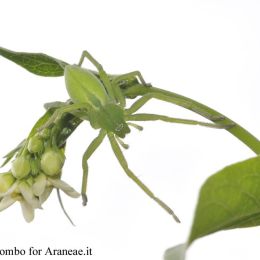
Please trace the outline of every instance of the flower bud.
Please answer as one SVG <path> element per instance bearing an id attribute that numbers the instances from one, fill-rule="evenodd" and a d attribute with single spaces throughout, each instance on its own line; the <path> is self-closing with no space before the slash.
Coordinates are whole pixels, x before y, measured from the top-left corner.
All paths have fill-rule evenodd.
<path id="1" fill-rule="evenodd" d="M 24 156 L 16 158 L 14 161 L 13 160 L 11 171 L 14 177 L 18 179 L 21 179 L 29 175 L 29 174 L 31 170 L 30 165 L 30 161 L 26 158 Z"/>
<path id="2" fill-rule="evenodd" d="M 15 179 L 11 173 L 9 172 L 5 173 L 0 174 L 0 193 L 4 193 L 8 191 L 8 189 L 12 186 L 15 181 Z"/>
<path id="3" fill-rule="evenodd" d="M 37 136 L 34 136 L 29 139 L 28 145 L 27 147 L 29 152 L 32 153 L 38 153 L 42 151 L 44 147 L 43 145 L 43 141 Z"/>
<path id="4" fill-rule="evenodd" d="M 64 162 L 64 156 L 58 151 L 53 150 L 49 150 L 43 153 L 41 160 L 41 168 L 45 174 L 50 176 L 54 176 L 60 173 Z"/>
<path id="5" fill-rule="evenodd" d="M 47 178 L 45 174 L 44 173 L 40 173 L 34 180 L 34 184 L 32 186 L 33 193 L 37 196 L 41 196 L 44 192 L 46 187 L 47 182 Z"/>

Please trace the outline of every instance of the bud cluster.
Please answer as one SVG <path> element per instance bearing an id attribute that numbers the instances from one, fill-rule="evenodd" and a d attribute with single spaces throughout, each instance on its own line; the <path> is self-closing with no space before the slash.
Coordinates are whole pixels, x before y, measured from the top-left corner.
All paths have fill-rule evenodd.
<path id="1" fill-rule="evenodd" d="M 81 195 L 71 187 L 71 186 L 60 179 L 63 165 L 65 161 L 64 146 L 58 146 L 56 142 L 53 142 L 54 138 L 58 136 L 56 131 L 54 136 L 51 130 L 53 128 L 45 128 L 40 131 L 35 131 L 29 135 L 29 137 L 14 153 L 10 152 L 11 156 L 9 159 L 15 157 L 11 163 L 11 169 L 8 171 L 0 174 L 0 211 L 2 211 L 16 202 L 20 203 L 24 217 L 27 222 L 31 222 L 34 218 L 34 211 L 38 208 L 42 208 L 42 204 L 46 201 L 54 188 L 60 189 L 72 198 L 77 198 Z"/>

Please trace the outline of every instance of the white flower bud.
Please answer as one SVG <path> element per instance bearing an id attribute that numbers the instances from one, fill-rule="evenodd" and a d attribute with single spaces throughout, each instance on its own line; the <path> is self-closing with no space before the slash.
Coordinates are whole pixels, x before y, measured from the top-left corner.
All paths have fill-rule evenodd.
<path id="1" fill-rule="evenodd" d="M 21 179 L 29 175 L 30 171 L 31 171 L 30 162 L 28 159 L 22 156 L 15 159 L 12 164 L 12 168 L 11 170 L 14 177 L 18 179 Z"/>
<path id="2" fill-rule="evenodd" d="M 58 151 L 52 150 L 48 150 L 42 155 L 41 162 L 41 168 L 46 175 L 53 176 L 58 175 L 61 171 L 64 161 L 64 156 Z"/>
<path id="3" fill-rule="evenodd" d="M 6 193 L 11 186 L 12 186 L 15 181 L 15 179 L 11 173 L 9 172 L 5 173 L 0 174 L 0 193 Z"/>

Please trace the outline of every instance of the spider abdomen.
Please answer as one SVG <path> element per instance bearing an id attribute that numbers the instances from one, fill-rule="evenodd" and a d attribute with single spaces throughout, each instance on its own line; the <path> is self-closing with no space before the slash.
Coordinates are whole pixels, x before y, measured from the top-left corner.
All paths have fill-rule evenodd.
<path id="1" fill-rule="evenodd" d="M 108 101 L 108 96 L 104 87 L 102 83 L 93 73 L 88 70 L 75 65 L 69 65 L 65 67 L 65 80 L 67 91 L 69 95 L 74 103 L 86 103 L 93 107 L 97 107 L 104 106 Z"/>

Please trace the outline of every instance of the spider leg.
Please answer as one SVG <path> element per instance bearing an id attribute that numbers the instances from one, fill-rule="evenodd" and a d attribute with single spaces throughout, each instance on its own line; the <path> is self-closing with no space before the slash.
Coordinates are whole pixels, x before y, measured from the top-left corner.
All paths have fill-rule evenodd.
<path id="1" fill-rule="evenodd" d="M 138 99 L 138 100 L 131 105 L 131 107 L 125 110 L 126 114 L 127 115 L 128 115 L 132 114 L 138 110 L 143 106 L 150 100 L 153 98 L 154 98 L 154 94 L 152 93 L 148 94 L 147 94 Z"/>
<path id="2" fill-rule="evenodd" d="M 119 83 L 121 81 L 126 81 L 133 78 L 137 78 L 140 82 L 140 83 L 144 85 L 148 85 L 145 81 L 140 71 L 131 71 L 133 72 L 126 73 L 115 77 L 113 80 L 114 81 L 117 83 Z"/>
<path id="3" fill-rule="evenodd" d="M 57 108 L 50 118 L 47 121 L 47 122 L 42 125 L 38 130 L 41 130 L 48 127 L 53 123 L 54 123 L 61 118 L 64 113 L 68 113 L 77 111 L 79 109 L 85 108 L 87 107 L 83 104 L 70 104 L 68 105 L 64 105 L 63 107 Z"/>
<path id="4" fill-rule="evenodd" d="M 220 124 L 210 123 L 193 120 L 177 118 L 170 117 L 162 115 L 154 114 L 142 113 L 138 113 L 140 114 L 134 114 L 126 116 L 126 120 L 133 121 L 154 121 L 158 120 L 166 122 L 182 124 L 195 125 L 203 126 L 208 127 L 220 129 L 230 129 L 228 128 L 235 126 L 232 124 Z"/>
<path id="5" fill-rule="evenodd" d="M 127 162 L 115 138 L 113 133 L 108 133 L 108 136 L 112 149 L 116 156 L 121 166 L 124 170 L 128 177 L 132 179 L 147 195 L 157 203 L 173 217 L 176 221 L 176 222 L 180 222 L 180 221 L 171 208 L 153 194 L 151 190 L 128 168 L 128 166 Z"/>
<path id="6" fill-rule="evenodd" d="M 137 124 L 130 122 L 128 122 L 128 125 L 133 127 L 140 131 L 144 130 L 143 129 L 143 127 Z"/>
<path id="7" fill-rule="evenodd" d="M 122 107 L 124 108 L 126 105 L 126 101 L 124 96 L 120 88 L 120 87 L 115 80 L 116 78 L 112 80 L 111 84 L 113 88 L 114 94 L 117 101 L 121 106 Z"/>
<path id="8" fill-rule="evenodd" d="M 149 101 L 154 98 L 159 100 L 172 103 L 172 97 L 168 97 L 167 95 L 159 93 L 150 93 L 145 95 L 144 95 L 131 105 L 131 107 L 125 110 L 126 115 L 130 115 L 134 113 L 147 103 Z M 214 116 L 214 117 L 207 115 L 205 115 L 208 119 L 213 121 L 217 123 L 225 119 L 225 117 L 221 116 Z M 227 129 L 235 125 L 226 125 Z M 175 104 L 179 105 L 178 104 L 178 101 L 177 98 Z M 189 105 L 187 102 L 187 107 L 188 109 Z M 224 126 L 224 124 L 220 125 L 223 126 Z"/>
<path id="9" fill-rule="evenodd" d="M 88 170 L 88 160 L 95 151 L 99 146 L 102 142 L 106 134 L 107 133 L 103 130 L 100 130 L 99 134 L 98 135 L 90 144 L 86 150 L 83 156 L 82 161 L 83 174 L 82 181 L 81 195 L 82 195 L 83 206 L 85 206 L 87 203 L 87 197 L 86 192 L 87 188 Z"/>
<path id="10" fill-rule="evenodd" d="M 120 146 L 125 149 L 129 149 L 129 145 L 125 143 L 124 142 L 122 139 L 117 136 L 115 136 L 115 138 Z"/>
<path id="11" fill-rule="evenodd" d="M 137 78 L 140 82 L 140 83 L 144 85 L 148 85 L 145 81 L 140 71 L 134 71 L 127 73 L 117 76 L 115 76 L 112 80 L 111 84 L 112 84 L 115 95 L 117 100 L 123 108 L 124 106 L 125 108 L 126 102 L 125 98 L 120 88 L 120 82 L 122 82 L 130 80 Z"/>
<path id="12" fill-rule="evenodd" d="M 97 69 L 99 73 L 99 76 L 103 83 L 107 91 L 109 96 L 110 96 L 113 101 L 115 101 L 115 95 L 109 78 L 107 74 L 100 63 L 87 51 L 85 51 L 87 50 L 83 51 L 79 62 L 78 65 L 79 66 L 81 66 L 84 60 L 84 58 L 88 59 Z"/>

